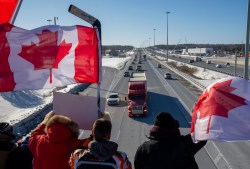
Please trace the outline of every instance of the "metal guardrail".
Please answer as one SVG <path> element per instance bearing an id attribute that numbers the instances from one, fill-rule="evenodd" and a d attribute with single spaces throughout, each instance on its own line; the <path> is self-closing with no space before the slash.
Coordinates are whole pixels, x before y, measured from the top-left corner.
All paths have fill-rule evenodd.
<path id="1" fill-rule="evenodd" d="M 206 86 L 204 86 L 200 83 L 195 80 L 194 78 L 189 75 L 182 72 L 172 66 L 167 65 L 169 64 L 164 64 L 165 67 L 166 65 L 166 67 L 174 72 L 185 79 L 190 82 L 198 88 L 203 91 L 206 89 Z"/>
<path id="2" fill-rule="evenodd" d="M 211 68 L 207 67 L 202 67 L 198 65 L 193 65 L 185 62 L 181 62 L 183 63 L 198 67 L 203 68 L 204 68 L 217 72 L 229 75 L 231 76 L 235 76 L 234 73 L 232 73 L 224 71 Z M 154 55 L 158 55 L 162 57 L 166 57 L 166 55 L 160 53 L 156 53 L 155 51 Z M 236 75 L 239 77 L 243 78 L 243 76 L 241 75 Z M 174 61 L 180 62 L 182 61 L 178 61 L 176 60 Z"/>

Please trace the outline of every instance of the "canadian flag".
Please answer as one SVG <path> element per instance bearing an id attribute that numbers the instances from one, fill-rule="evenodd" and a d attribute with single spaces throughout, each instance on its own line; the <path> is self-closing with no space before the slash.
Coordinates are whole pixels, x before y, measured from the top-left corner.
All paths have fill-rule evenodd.
<path id="1" fill-rule="evenodd" d="M 16 8 L 18 7 L 18 3 L 20 3 L 20 0 L 0 0 L 0 24 L 7 22 L 11 22 L 12 18 L 15 13 Z"/>
<path id="2" fill-rule="evenodd" d="M 0 25 L 0 91 L 4 92 L 16 90 L 26 90 L 24 89 L 32 90 L 56 87 L 60 87 L 75 83 L 96 83 L 100 81 L 101 69 L 101 60 L 100 41 L 98 35 L 97 29 L 83 26 L 64 26 L 52 25 L 40 27 L 32 30 L 26 30 L 7 23 Z"/>
<path id="3" fill-rule="evenodd" d="M 194 141 L 208 140 L 231 141 L 250 140 L 250 81 L 237 77 L 231 77 L 229 78 L 221 79 L 207 88 L 199 98 L 194 108 L 192 116 L 191 133 Z"/>

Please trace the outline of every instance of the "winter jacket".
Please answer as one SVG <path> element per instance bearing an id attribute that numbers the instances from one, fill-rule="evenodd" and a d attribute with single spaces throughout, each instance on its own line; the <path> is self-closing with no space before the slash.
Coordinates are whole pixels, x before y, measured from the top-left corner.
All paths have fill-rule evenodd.
<path id="1" fill-rule="evenodd" d="M 135 169 L 198 169 L 198 165 L 196 163 L 194 156 L 206 143 L 206 141 L 203 141 L 196 144 L 193 142 L 190 134 L 183 136 L 180 135 L 179 129 L 168 129 L 162 128 L 155 126 L 150 134 L 149 141 L 144 142 L 138 149 L 136 153 L 134 163 Z"/>
<path id="2" fill-rule="evenodd" d="M 8 158 L 6 162 L 6 169 L 33 169 L 32 166 L 33 155 L 32 154 L 28 146 L 29 134 L 22 139 L 17 141 L 17 146 L 14 150 L 10 152 Z"/>
<path id="3" fill-rule="evenodd" d="M 6 135 L 0 135 L 0 169 L 4 169 L 6 168 L 6 164 L 8 156 L 12 150 L 13 151 L 16 147 L 17 146 L 13 143 L 12 142 L 12 138 Z"/>
<path id="4" fill-rule="evenodd" d="M 71 167 L 71 169 L 83 169 L 87 168 L 96 169 L 132 169 L 131 163 L 130 162 L 127 157 L 127 155 L 123 152 L 117 151 L 117 149 L 118 145 L 114 142 L 110 141 L 91 141 L 89 145 L 89 149 L 80 149 L 73 152 L 70 159 L 69 163 Z"/>
<path id="5" fill-rule="evenodd" d="M 70 122 L 62 118 L 58 117 L 59 119 L 55 120 L 54 118 L 52 122 L 49 122 L 50 125 L 45 126 L 44 124 L 40 124 L 31 134 L 29 141 L 29 148 L 33 155 L 33 169 L 70 169 L 68 162 L 70 155 L 72 151 L 81 147 L 88 142 L 88 139 L 81 140 L 76 138 L 73 131 L 66 124 Z M 46 131 L 44 130 L 46 126 Z"/>

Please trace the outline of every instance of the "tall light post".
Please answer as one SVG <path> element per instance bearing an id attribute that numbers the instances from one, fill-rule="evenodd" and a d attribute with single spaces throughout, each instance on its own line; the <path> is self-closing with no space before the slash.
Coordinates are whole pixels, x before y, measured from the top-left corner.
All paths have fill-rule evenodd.
<path id="1" fill-rule="evenodd" d="M 157 29 L 153 29 L 154 31 L 154 47 L 155 45 L 155 30 Z"/>
<path id="2" fill-rule="evenodd" d="M 149 38 L 149 48 L 150 46 L 150 39 L 152 38 Z"/>
<path id="3" fill-rule="evenodd" d="M 249 49 L 249 36 L 250 20 L 250 0 L 248 2 L 248 9 L 247 24 L 247 28 L 246 37 L 245 52 L 245 61 L 244 70 L 244 74 L 243 78 L 246 79 L 248 79 L 248 72 L 249 56 L 248 57 Z"/>
<path id="4" fill-rule="evenodd" d="M 53 20 L 49 19 L 47 20 L 49 23 L 50 26 L 50 22 Z"/>
<path id="5" fill-rule="evenodd" d="M 58 17 L 54 17 L 54 25 L 56 25 L 56 20 L 58 20 Z"/>
<path id="6" fill-rule="evenodd" d="M 166 13 L 167 15 L 167 62 L 168 60 L 168 14 L 171 12 L 167 11 Z"/>

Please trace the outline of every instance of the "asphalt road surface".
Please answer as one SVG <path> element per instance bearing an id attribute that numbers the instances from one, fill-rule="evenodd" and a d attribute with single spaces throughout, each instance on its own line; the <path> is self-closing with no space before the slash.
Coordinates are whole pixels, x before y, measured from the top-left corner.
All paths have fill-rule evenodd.
<path id="1" fill-rule="evenodd" d="M 163 77 L 163 73 L 166 71 L 163 67 L 159 72 L 154 66 L 155 63 L 148 58 L 148 61 L 141 63 L 142 67 L 145 72 L 148 79 L 148 92 L 150 100 L 148 106 L 148 115 L 145 117 L 138 117 L 132 118 L 128 117 L 127 108 L 127 104 L 124 99 L 127 94 L 128 81 L 128 77 L 123 77 L 123 71 L 127 70 L 128 63 L 124 69 L 120 71 L 114 69 L 108 68 L 104 68 L 103 78 L 101 88 L 101 93 L 102 97 L 106 97 L 109 92 L 118 92 L 122 98 L 122 102 L 117 106 L 106 106 L 105 110 L 110 112 L 113 126 L 111 139 L 119 144 L 119 150 L 126 152 L 131 162 L 133 163 L 136 150 L 144 141 L 148 140 L 146 136 L 149 134 L 149 130 L 152 126 L 154 122 L 154 118 L 158 112 L 162 111 L 166 111 L 170 113 L 179 121 L 181 133 L 185 134 L 189 133 L 189 129 L 191 118 L 185 107 L 182 106 L 182 102 L 188 102 L 193 99 L 195 101 L 195 97 L 193 93 L 189 91 L 186 87 L 182 85 L 179 79 L 166 81 Z M 202 149 L 197 153 L 196 158 L 200 169 L 216 169 L 216 167 L 205 149 Z M 81 94 L 88 95 L 96 95 L 96 87 L 97 86 L 93 85 Z M 175 89 L 170 86 L 172 85 L 176 87 L 181 86 L 182 89 L 175 93 Z M 181 102 L 177 97 L 178 93 L 179 94 L 183 95 L 183 99 Z M 192 107 L 192 102 L 189 103 Z M 192 99 L 189 99 L 190 96 Z"/>
<path id="2" fill-rule="evenodd" d="M 132 118 L 128 117 L 127 108 L 127 104 L 124 99 L 127 95 L 128 81 L 128 77 L 123 77 L 123 72 L 127 71 L 129 65 L 131 65 L 131 61 L 128 62 L 123 70 L 118 70 L 110 68 L 103 68 L 103 78 L 101 86 L 101 96 L 105 98 L 111 92 L 115 92 L 119 93 L 122 100 L 119 106 L 110 106 L 106 105 L 105 110 L 110 112 L 113 126 L 111 139 L 119 144 L 119 150 L 124 151 L 128 154 L 129 159 L 133 163 L 136 150 L 143 142 L 147 140 L 147 136 L 152 125 L 153 125 L 154 119 L 158 112 L 162 111 L 166 111 L 170 113 L 179 121 L 181 133 L 186 134 L 190 132 L 191 114 L 193 105 L 197 100 L 202 91 L 199 90 L 181 77 L 180 77 L 163 66 L 162 68 L 157 68 L 157 63 L 154 59 L 148 58 L 147 61 L 143 61 L 141 65 L 144 72 L 146 72 L 149 98 L 148 109 L 148 115 L 145 117 L 138 117 Z M 196 154 L 196 160 L 200 169 L 228 168 L 237 169 L 248 169 L 250 165 L 250 142 L 244 142 L 230 143 L 222 142 L 208 142 L 206 146 Z M 96 95 L 96 85 L 91 85 L 88 89 L 83 92 L 84 95 Z M 169 80 L 164 79 L 164 73 L 171 73 L 173 78 Z M 135 69 L 137 63 L 136 64 L 132 64 Z"/>

